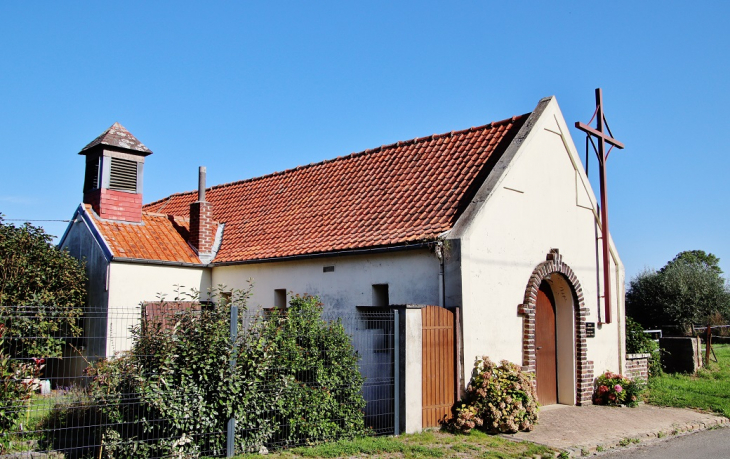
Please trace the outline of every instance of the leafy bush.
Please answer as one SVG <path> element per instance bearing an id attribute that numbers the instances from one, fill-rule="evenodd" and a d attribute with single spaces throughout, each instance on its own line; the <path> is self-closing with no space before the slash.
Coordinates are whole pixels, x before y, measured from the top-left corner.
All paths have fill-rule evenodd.
<path id="1" fill-rule="evenodd" d="M 97 363 L 87 371 L 94 378 L 89 389 L 92 403 L 100 407 L 100 413 L 89 411 L 87 406 L 79 406 L 84 413 L 66 413 L 56 421 L 60 425 L 72 420 L 106 426 L 97 436 L 103 446 L 99 456 L 109 458 L 156 457 L 192 457 L 225 454 L 227 420 L 236 418 L 235 450 L 245 452 L 258 451 L 262 446 L 291 445 L 353 436 L 364 433 L 362 382 L 357 366 L 358 358 L 340 321 L 328 322 L 321 319 L 322 306 L 316 297 L 295 297 L 287 310 L 256 317 L 251 324 L 238 323 L 238 338 L 234 344 L 230 339 L 230 312 L 233 304 L 245 309 L 248 291 L 241 291 L 216 305 L 182 304 L 177 301 L 154 305 L 154 314 L 143 314 L 144 320 L 132 329 L 133 347 L 131 351 Z"/>
<path id="2" fill-rule="evenodd" d="M 640 324 L 630 317 L 626 315 L 626 352 L 632 354 L 642 354 L 646 353 L 651 355 L 648 368 L 649 376 L 656 376 L 662 373 L 661 363 L 659 357 L 659 344 L 651 338 L 648 334 L 644 332 L 644 328 Z"/>
<path id="3" fill-rule="evenodd" d="M 51 236 L 45 233 L 43 229 L 29 224 L 17 227 L 11 224 L 4 224 L 0 215 L 0 323 L 7 325 L 5 351 L 14 357 L 60 357 L 65 337 L 77 337 L 81 335 L 79 321 L 82 311 L 81 306 L 86 302 L 86 276 L 83 265 L 67 253 L 51 245 Z"/>
<path id="4" fill-rule="evenodd" d="M 643 382 L 631 379 L 618 374 L 607 371 L 598 377 L 593 398 L 594 404 L 603 405 L 625 405 L 631 407 L 637 407 L 641 396 L 645 386 Z"/>
<path id="5" fill-rule="evenodd" d="M 0 323 L 0 435 L 12 430 L 20 416 L 24 411 L 26 401 L 30 399 L 33 393 L 38 387 L 34 379 L 40 372 L 43 367 L 43 362 L 38 360 L 33 364 L 14 361 L 4 354 L 3 347 L 4 335 L 6 330 L 4 325 Z M 0 452 L 2 452 L 2 446 L 0 446 Z"/>
<path id="6" fill-rule="evenodd" d="M 502 360 L 498 366 L 486 356 L 476 360 L 471 382 L 468 387 L 465 400 L 456 406 L 453 418 L 449 426 L 455 430 L 467 432 L 476 427 L 482 427 L 489 432 L 515 433 L 520 430 L 529 432 L 533 429 L 538 417 L 538 403 L 530 375 L 523 372 L 513 363 Z"/>
<path id="7" fill-rule="evenodd" d="M 213 307 L 181 302 L 182 297 L 155 305 L 155 314 L 147 315 L 143 304 L 143 321 L 132 328 L 133 346 L 131 351 L 100 362 L 88 370 L 93 379 L 90 389 L 92 396 L 102 407 L 102 414 L 108 427 L 103 433 L 104 457 L 197 456 L 203 452 L 215 455 L 225 452 L 227 420 L 235 415 L 237 449 L 246 451 L 264 443 L 274 429 L 274 420 L 268 414 L 286 384 L 271 372 L 276 354 L 261 338 L 262 324 L 255 324 L 247 334 L 239 321 L 239 338 L 235 344 L 230 341 L 230 310 L 234 304 L 244 309 L 248 291 L 236 295 L 235 299 Z M 232 358 L 238 361 L 234 369 L 230 364 Z"/>
<path id="8" fill-rule="evenodd" d="M 275 437 L 275 442 L 284 445 L 311 443 L 349 437 L 364 433 L 364 419 L 362 411 L 366 403 L 361 395 L 363 379 L 358 370 L 358 357 L 340 321 L 328 322 L 320 319 L 322 312 L 322 305 L 317 297 L 296 295 L 290 302 L 290 308 L 285 311 L 273 311 L 266 322 L 264 329 L 264 339 L 267 343 L 276 342 L 278 346 L 278 372 L 288 383 L 277 405 L 280 415 L 286 422 Z"/>

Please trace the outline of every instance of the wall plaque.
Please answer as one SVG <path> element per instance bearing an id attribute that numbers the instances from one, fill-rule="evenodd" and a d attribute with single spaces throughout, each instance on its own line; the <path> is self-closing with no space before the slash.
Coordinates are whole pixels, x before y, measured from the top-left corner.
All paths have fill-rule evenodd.
<path id="1" fill-rule="evenodd" d="M 594 338 L 596 333 L 596 324 L 593 322 L 586 322 L 586 337 L 589 338 Z"/>

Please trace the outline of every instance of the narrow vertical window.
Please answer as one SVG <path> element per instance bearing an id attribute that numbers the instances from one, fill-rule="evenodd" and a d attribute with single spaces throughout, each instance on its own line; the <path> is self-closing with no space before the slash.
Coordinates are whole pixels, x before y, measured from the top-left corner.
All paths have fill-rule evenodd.
<path id="1" fill-rule="evenodd" d="M 83 192 L 85 193 L 89 191 L 94 190 L 99 188 L 100 164 L 100 156 L 86 156 L 86 168 L 85 175 L 84 188 Z"/>

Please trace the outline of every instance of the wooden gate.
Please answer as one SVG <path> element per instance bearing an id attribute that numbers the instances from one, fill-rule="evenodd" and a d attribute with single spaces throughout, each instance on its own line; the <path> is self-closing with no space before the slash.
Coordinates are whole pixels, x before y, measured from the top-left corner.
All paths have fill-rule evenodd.
<path id="1" fill-rule="evenodd" d="M 454 313 L 444 308 L 436 306 L 426 306 L 422 311 L 422 424 L 424 428 L 439 426 L 439 420 L 451 417 L 451 409 L 455 401 L 455 344 Z"/>

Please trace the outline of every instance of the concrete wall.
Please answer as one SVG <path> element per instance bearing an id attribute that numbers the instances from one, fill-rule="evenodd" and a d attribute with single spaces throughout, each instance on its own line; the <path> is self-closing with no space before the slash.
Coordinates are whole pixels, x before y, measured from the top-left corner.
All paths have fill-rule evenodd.
<path id="1" fill-rule="evenodd" d="M 248 279 L 252 280 L 254 287 L 249 304 L 250 310 L 274 306 L 275 290 L 285 289 L 288 293 L 318 295 L 323 303 L 326 311 L 340 311 L 352 312 L 356 306 L 373 305 L 373 284 L 388 284 L 389 304 L 438 304 L 438 282 L 439 262 L 435 255 L 426 248 L 386 253 L 376 253 L 353 256 L 326 257 L 303 260 L 214 267 L 212 275 L 212 285 L 224 285 L 230 288 L 246 288 Z M 324 272 L 323 267 L 334 267 L 334 271 Z"/>
<path id="2" fill-rule="evenodd" d="M 175 296 L 175 284 L 179 285 L 181 291 L 190 292 L 191 287 L 202 293 L 201 299 L 207 299 L 207 293 L 211 285 L 209 268 L 186 267 L 119 262 L 111 261 L 109 273 L 109 285 L 107 343 L 106 355 L 112 355 L 117 352 L 128 350 L 131 344 L 129 327 L 137 322 L 140 316 L 139 304 L 144 301 L 158 301 L 161 295 L 165 295 L 166 300 L 173 300 Z"/>
<path id="3" fill-rule="evenodd" d="M 554 99 L 548 103 L 511 161 L 505 164 L 506 170 L 498 181 L 492 184 L 487 198 L 469 222 L 451 235 L 452 258 L 461 260 L 461 271 L 453 274 L 455 266 L 447 266 L 447 306 L 463 305 L 464 362 L 467 378 L 476 357 L 487 354 L 492 360 L 506 359 L 518 364 L 522 363 L 523 318 L 517 313 L 517 306 L 523 302 L 527 283 L 535 267 L 545 260 L 550 249 L 559 249 L 563 261 L 572 268 L 582 286 L 586 305 L 589 310 L 588 321 L 598 322 L 602 309 L 599 247 L 596 198 L 593 194 L 557 103 Z M 606 370 L 619 371 L 623 370 L 623 267 L 617 256 L 612 261 L 612 306 L 614 322 L 596 327 L 596 337 L 587 339 L 588 360 L 593 360 L 597 374 Z M 575 368 L 565 361 L 565 355 L 572 353 L 575 345 L 569 335 L 575 331 L 571 320 L 573 296 L 556 284 L 553 288 L 557 306 L 559 373 L 559 394 L 561 403 L 573 403 L 565 392 L 565 384 L 574 389 Z"/>
<path id="4" fill-rule="evenodd" d="M 212 274 L 213 285 L 224 285 L 230 288 L 247 288 L 249 278 L 254 284 L 248 310 L 254 312 L 261 308 L 274 306 L 276 290 L 285 289 L 289 299 L 292 293 L 318 295 L 323 303 L 326 314 L 350 314 L 358 312 L 357 306 L 375 305 L 373 285 L 388 285 L 388 304 L 438 304 L 439 261 L 431 250 L 423 248 L 402 251 L 309 259 L 305 260 L 215 267 Z M 392 422 L 393 388 L 384 382 L 393 377 L 393 353 L 382 351 L 384 335 L 389 331 L 377 327 L 377 323 L 362 323 L 353 337 L 353 344 L 361 356 L 360 369 L 366 381 L 362 394 L 368 403 L 365 409 L 367 418 L 376 429 Z M 401 409 L 401 431 L 414 432 L 421 430 L 421 310 L 401 308 L 400 361 L 401 387 L 394 389 L 400 391 Z M 361 308 L 360 313 L 374 308 Z"/>

